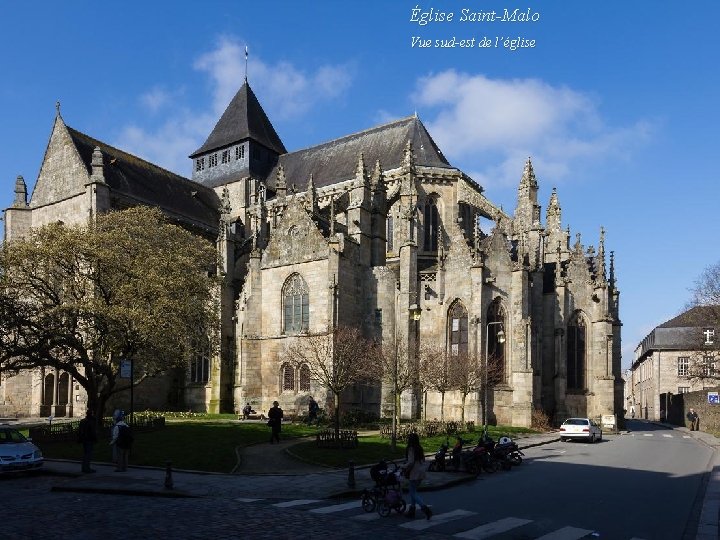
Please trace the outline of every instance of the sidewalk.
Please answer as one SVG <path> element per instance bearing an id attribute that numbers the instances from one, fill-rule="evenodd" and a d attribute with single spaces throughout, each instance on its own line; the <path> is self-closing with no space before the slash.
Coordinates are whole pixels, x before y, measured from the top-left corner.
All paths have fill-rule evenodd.
<path id="1" fill-rule="evenodd" d="M 112 464 L 94 464 L 95 474 L 79 474 L 80 464 L 74 461 L 47 460 L 44 466 L 45 474 L 56 476 L 51 490 L 58 491 L 122 494 L 164 497 L 259 498 L 279 497 L 286 498 L 306 498 L 357 497 L 363 489 L 373 485 L 367 465 L 354 470 L 355 487 L 348 487 L 348 470 L 329 469 L 293 459 L 285 451 L 300 441 L 290 440 L 278 445 L 261 444 L 247 447 L 243 454 L 243 463 L 239 470 L 240 474 L 231 475 L 178 471 L 172 471 L 172 489 L 165 488 L 166 470 L 147 467 L 129 467 L 126 473 L 115 472 Z M 430 472 L 420 488 L 425 491 L 442 489 L 475 479 L 474 475 L 451 472 L 438 473 Z M 549 443 L 560 439 L 555 432 L 515 438 L 521 449 Z M 245 475 L 244 471 L 254 471 Z"/>

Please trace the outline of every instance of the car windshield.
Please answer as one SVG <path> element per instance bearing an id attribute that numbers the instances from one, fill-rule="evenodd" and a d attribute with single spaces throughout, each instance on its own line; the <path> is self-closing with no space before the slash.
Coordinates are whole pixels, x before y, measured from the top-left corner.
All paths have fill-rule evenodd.
<path id="1" fill-rule="evenodd" d="M 588 421 L 589 420 L 585 419 L 572 418 L 567 420 L 564 423 L 567 425 L 588 425 Z"/>
<path id="2" fill-rule="evenodd" d="M 26 438 L 18 431 L 14 429 L 0 429 L 0 444 L 7 444 L 25 442 Z"/>

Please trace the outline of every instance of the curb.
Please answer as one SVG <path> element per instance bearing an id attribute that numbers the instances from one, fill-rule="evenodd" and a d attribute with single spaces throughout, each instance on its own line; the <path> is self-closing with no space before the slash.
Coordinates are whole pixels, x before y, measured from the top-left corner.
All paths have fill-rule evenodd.
<path id="1" fill-rule="evenodd" d="M 133 489 L 109 488 L 77 487 L 54 486 L 49 490 L 52 492 L 60 492 L 81 493 L 115 495 L 142 496 L 154 497 L 175 498 L 198 498 L 199 496 L 179 491 L 157 491 Z"/>

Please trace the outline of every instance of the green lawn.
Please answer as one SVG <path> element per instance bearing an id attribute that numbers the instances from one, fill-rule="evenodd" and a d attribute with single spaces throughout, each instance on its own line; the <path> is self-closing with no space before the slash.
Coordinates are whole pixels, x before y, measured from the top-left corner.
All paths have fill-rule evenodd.
<path id="1" fill-rule="evenodd" d="M 269 438 L 269 429 L 265 423 L 237 423 L 232 415 L 217 415 L 210 417 L 186 418 L 169 418 L 165 428 L 152 432 L 136 432 L 131 458 L 131 464 L 164 467 L 167 461 L 171 461 L 174 468 L 204 471 L 230 473 L 236 465 L 236 447 L 267 442 Z M 318 448 L 314 441 L 303 442 L 293 447 L 292 452 L 307 461 L 333 467 L 345 468 L 350 460 L 359 465 L 375 463 L 382 459 L 404 460 L 405 444 L 400 442 L 395 452 L 391 452 L 389 439 L 383 439 L 378 436 L 365 436 L 361 434 L 359 447 L 354 449 L 328 449 Z M 44 443 L 39 444 L 46 458 L 71 459 L 80 460 L 82 452 L 81 445 L 73 442 Z M 319 429 L 305 424 L 283 424 L 283 437 L 293 438 L 314 435 Z M 104 432 L 95 447 L 94 461 L 111 462 L 111 449 L 109 445 L 109 432 Z M 446 438 L 443 434 L 421 440 L 425 452 L 435 452 Z M 497 427 L 491 426 L 488 433 L 495 438 L 504 435 L 532 431 L 523 428 Z M 467 442 L 477 443 L 481 430 L 461 435 Z M 449 439 L 450 446 L 454 445 L 455 439 L 452 435 Z"/>

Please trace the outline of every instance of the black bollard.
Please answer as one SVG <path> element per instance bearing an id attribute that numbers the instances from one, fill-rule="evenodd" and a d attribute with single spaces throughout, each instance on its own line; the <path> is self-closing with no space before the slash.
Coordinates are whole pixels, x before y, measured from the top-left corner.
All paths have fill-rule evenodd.
<path id="1" fill-rule="evenodd" d="M 348 479 L 347 484 L 349 488 L 354 488 L 355 486 L 355 478 L 354 463 L 351 459 L 349 462 Z"/>
<path id="2" fill-rule="evenodd" d="M 166 461 L 166 473 L 164 485 L 165 489 L 173 489 L 172 470 L 172 462 L 170 461 Z"/>

